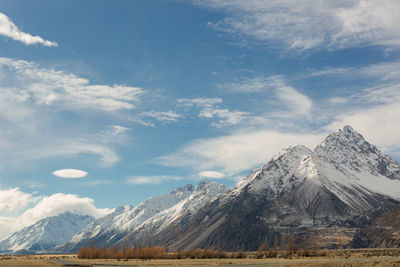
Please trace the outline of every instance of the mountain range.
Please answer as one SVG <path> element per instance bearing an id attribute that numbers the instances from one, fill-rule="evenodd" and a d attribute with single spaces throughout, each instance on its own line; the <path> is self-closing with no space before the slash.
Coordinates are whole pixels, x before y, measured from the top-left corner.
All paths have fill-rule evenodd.
<path id="1" fill-rule="evenodd" d="M 223 185 L 210 181 L 201 181 L 197 186 L 189 185 L 178 188 L 166 195 L 151 198 L 135 207 L 129 206 L 118 207 L 112 214 L 96 220 L 92 218 L 81 219 L 71 214 L 45 219 L 14 234 L 0 243 L 0 249 L 10 251 L 29 251 L 34 252 L 48 250 L 59 252 L 75 252 L 82 246 L 93 245 L 102 246 L 144 245 L 151 244 L 165 246 L 172 250 L 196 248 L 198 247 L 219 248 L 230 251 L 238 249 L 255 250 L 262 244 L 272 247 L 276 239 L 283 248 L 291 238 L 297 246 L 306 248 L 311 247 L 327 248 L 354 247 L 399 246 L 398 226 L 395 221 L 399 218 L 400 182 L 400 164 L 380 151 L 349 126 L 345 127 L 329 135 L 313 150 L 301 145 L 293 146 L 284 149 L 259 168 L 252 171 L 229 190 Z M 70 216 L 82 221 L 75 228 L 67 226 L 56 229 L 42 226 L 46 220 L 68 220 L 65 216 Z M 56 231 L 69 233 L 55 240 L 50 239 Z"/>
<path id="2" fill-rule="evenodd" d="M 79 215 L 69 212 L 65 212 L 56 216 L 49 217 L 42 219 L 30 226 L 24 228 L 20 231 L 17 232 L 0 242 L 0 253 L 17 253 L 22 254 L 35 252 L 40 253 L 48 252 L 57 245 L 67 242 L 79 231 L 84 227 L 95 220 L 93 217 L 86 215 Z"/>

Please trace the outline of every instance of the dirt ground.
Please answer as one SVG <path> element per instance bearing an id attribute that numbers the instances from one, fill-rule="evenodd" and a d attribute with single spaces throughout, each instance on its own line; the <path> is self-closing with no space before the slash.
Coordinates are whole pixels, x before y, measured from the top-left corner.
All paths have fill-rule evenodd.
<path id="1" fill-rule="evenodd" d="M 186 266 L 216 266 L 220 267 L 227 266 L 233 267 L 240 266 L 258 267 L 259 266 L 292 266 L 296 267 L 335 266 L 341 267 L 374 266 L 382 266 L 386 267 L 393 266 L 400 266 L 400 256 L 361 257 L 356 255 L 348 258 L 344 257 L 305 258 L 295 259 L 282 259 L 278 258 L 264 259 L 208 259 L 156 260 L 149 260 L 145 261 L 133 259 L 128 260 L 100 259 L 95 260 L 87 259 L 79 259 L 74 255 L 22 255 L 20 256 L 0 256 L 0 266 L 21 267 L 30 266 L 34 267 L 38 266 L 51 267 L 62 266 L 65 264 L 80 264 L 88 266 L 95 264 L 124 266 L 122 265 L 139 266 L 166 266 L 170 267 L 175 266 L 181 267 Z"/>

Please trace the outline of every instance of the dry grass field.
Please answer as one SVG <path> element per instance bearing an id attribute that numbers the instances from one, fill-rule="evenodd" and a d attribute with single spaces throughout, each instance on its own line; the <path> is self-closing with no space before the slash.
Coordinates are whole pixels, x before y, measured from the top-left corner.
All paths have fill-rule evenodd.
<path id="1" fill-rule="evenodd" d="M 39 266 L 49 267 L 62 266 L 65 264 L 76 264 L 76 266 L 92 266 L 98 264 L 102 265 L 119 266 L 128 265 L 135 266 L 249 266 L 253 267 L 264 266 L 293 266 L 298 267 L 302 266 L 306 267 L 323 266 L 353 267 L 360 266 L 382 266 L 386 267 L 393 266 L 400 266 L 400 249 L 370 249 L 366 250 L 337 250 L 327 251 L 325 257 L 303 257 L 299 258 L 293 257 L 292 259 L 279 257 L 275 258 L 266 258 L 256 259 L 256 253 L 247 253 L 247 258 L 235 259 L 155 259 L 150 260 L 130 259 L 80 259 L 75 255 L 18 255 L 12 256 L 6 255 L 0 256 L 0 266 L 8 266 L 12 267 L 21 266 L 30 266 L 34 267 Z"/>

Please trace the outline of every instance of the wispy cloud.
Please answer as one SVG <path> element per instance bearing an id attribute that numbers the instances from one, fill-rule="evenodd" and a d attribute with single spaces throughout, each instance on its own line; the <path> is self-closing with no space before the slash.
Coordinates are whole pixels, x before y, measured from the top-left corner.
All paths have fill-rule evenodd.
<path id="1" fill-rule="evenodd" d="M 225 177 L 225 174 L 217 171 L 202 171 L 197 174 L 201 177 L 212 178 L 214 178 L 219 179 Z"/>
<path id="2" fill-rule="evenodd" d="M 250 113 L 236 110 L 232 111 L 228 109 L 224 108 L 220 108 L 219 104 L 220 104 L 224 101 L 219 98 L 194 98 L 190 99 L 178 99 L 178 103 L 186 107 L 196 107 L 200 109 L 198 116 L 199 118 L 214 119 L 212 125 L 216 127 L 221 127 L 233 125 L 237 125 L 244 120 L 247 119 Z"/>
<path id="3" fill-rule="evenodd" d="M 155 121 L 161 122 L 164 123 L 175 123 L 179 121 L 183 116 L 175 112 L 170 110 L 168 111 L 160 111 L 150 110 L 152 111 L 141 112 L 136 115 L 130 117 L 129 120 L 136 123 L 149 127 L 156 127 L 156 125 Z"/>
<path id="4" fill-rule="evenodd" d="M 0 12 L 0 35 L 2 35 L 23 43 L 26 45 L 30 45 L 39 44 L 45 46 L 51 47 L 55 47 L 59 45 L 55 42 L 46 40 L 39 36 L 34 36 L 28 33 L 26 33 L 22 31 L 14 24 L 12 20 L 3 13 Z"/>
<path id="5" fill-rule="evenodd" d="M 183 179 L 182 177 L 176 176 L 164 175 L 160 175 L 162 176 L 133 176 L 129 177 L 126 181 L 127 184 L 136 185 L 152 184 L 151 185 L 159 184 L 170 181 L 178 181 Z"/>
<path id="6" fill-rule="evenodd" d="M 140 96 L 144 93 L 143 89 L 135 87 L 118 85 L 109 86 L 100 84 L 94 85 L 87 79 L 68 72 L 40 67 L 32 62 L 7 58 L 0 58 L 0 72 L 4 78 L 0 78 L 0 127 L 7 130 L 0 131 L 0 154 L 1 164 L 14 163 L 20 163 L 29 160 L 37 160 L 55 157 L 87 155 L 99 157 L 102 166 L 111 166 L 119 160 L 115 146 L 125 141 L 129 128 L 117 124 L 105 125 L 103 121 L 94 122 L 92 119 L 96 117 L 108 118 L 107 122 L 114 122 L 116 118 L 130 110 L 134 109 L 136 104 L 140 102 Z"/>
<path id="7" fill-rule="evenodd" d="M 11 88 L 0 83 L 0 87 L 6 87 L 10 98 L 20 102 L 30 101 L 37 105 L 44 106 L 52 106 L 70 109 L 88 108 L 97 110 L 112 111 L 124 109 L 134 109 L 136 103 L 144 92 L 142 88 L 120 85 L 113 85 L 91 84 L 89 80 L 78 76 L 74 74 L 52 69 L 41 68 L 32 62 L 7 58 L 0 58 L 0 67 L 3 72 L 7 73 L 8 77 L 8 81 L 13 81 L 20 89 L 15 87 Z"/>
<path id="8" fill-rule="evenodd" d="M 151 110 L 153 111 L 143 112 L 139 114 L 139 115 L 143 117 L 150 117 L 155 119 L 159 121 L 174 122 L 176 122 L 179 118 L 183 117 L 175 112 L 171 111 L 162 112 L 158 111 Z"/>
<path id="9" fill-rule="evenodd" d="M 242 172 L 259 166 L 284 147 L 289 145 L 302 144 L 306 145 L 312 148 L 322 140 L 323 135 L 318 134 L 287 133 L 278 131 L 262 130 L 255 131 L 238 132 L 228 135 L 214 138 L 198 139 L 192 141 L 182 146 L 176 151 L 172 153 L 158 158 L 154 161 L 162 165 L 174 167 L 187 167 L 197 171 L 212 170 L 227 174 L 227 176 L 236 176 Z"/>
<path id="10" fill-rule="evenodd" d="M 400 46 L 400 33 L 397 28 L 400 22 L 398 14 L 400 10 L 400 3 L 395 0 L 386 0 L 382 1 L 366 0 L 341 1 L 317 0 L 310 1 L 304 0 L 294 2 L 290 0 L 274 0 L 270 1 L 250 0 L 239 0 L 235 1 L 223 0 L 193 0 L 194 4 L 223 11 L 226 15 L 224 20 L 209 23 L 213 28 L 227 32 L 246 39 L 250 38 L 256 41 L 272 46 L 282 44 L 289 49 L 298 49 L 303 50 L 312 48 L 333 49 L 340 49 L 348 47 L 376 45 L 395 47 Z"/>
<path id="11" fill-rule="evenodd" d="M 280 111 L 276 112 L 277 116 L 287 116 L 292 117 L 301 116 L 306 117 L 310 116 L 312 105 L 313 104 L 311 99 L 298 91 L 293 87 L 286 84 L 283 76 L 279 75 L 277 76 L 272 76 L 267 79 L 268 83 L 268 86 L 272 87 L 279 102 L 283 104 L 289 112 L 284 112 Z"/>
<path id="12" fill-rule="evenodd" d="M 239 81 L 222 83 L 217 85 L 218 87 L 228 91 L 246 93 L 250 93 L 261 92 L 265 90 L 268 86 L 268 82 L 266 78 L 260 76 L 258 77 L 250 78 L 241 80 Z"/>
<path id="13" fill-rule="evenodd" d="M 228 92 L 251 94 L 262 94 L 269 101 L 268 110 L 265 116 L 268 117 L 278 117 L 282 118 L 284 117 L 288 118 L 295 117 L 310 117 L 313 103 L 311 99 L 292 86 L 288 85 L 283 75 L 276 75 L 272 76 L 261 76 L 244 78 L 237 81 L 220 84 L 217 86 Z"/>

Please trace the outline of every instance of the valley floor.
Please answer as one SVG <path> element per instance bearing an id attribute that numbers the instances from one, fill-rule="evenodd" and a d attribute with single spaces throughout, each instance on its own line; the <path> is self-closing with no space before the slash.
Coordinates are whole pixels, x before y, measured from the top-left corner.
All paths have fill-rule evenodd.
<path id="1" fill-rule="evenodd" d="M 170 267 L 175 266 L 181 267 L 186 266 L 216 266 L 220 267 L 225 266 L 247 266 L 251 267 L 266 266 L 302 266 L 306 267 L 323 266 L 337 266 L 341 267 L 354 266 L 400 266 L 400 256 L 396 253 L 394 254 L 387 250 L 368 250 L 368 254 L 365 253 L 366 250 L 360 250 L 359 252 L 352 250 L 342 250 L 329 253 L 327 257 L 288 259 L 279 258 L 261 259 L 250 258 L 240 259 L 183 259 L 179 260 L 173 259 L 166 259 L 148 260 L 144 261 L 135 259 L 126 260 L 96 259 L 79 259 L 74 255 L 28 255 L 10 256 L 6 255 L 0 256 L 0 266 L 20 267 L 25 266 L 30 266 L 35 267 L 42 266 L 46 267 L 69 266 L 91 266 L 93 267 L 100 266 L 166 266 Z"/>

